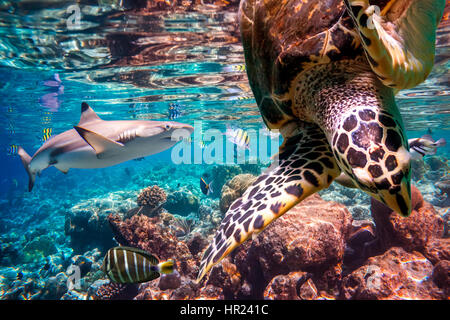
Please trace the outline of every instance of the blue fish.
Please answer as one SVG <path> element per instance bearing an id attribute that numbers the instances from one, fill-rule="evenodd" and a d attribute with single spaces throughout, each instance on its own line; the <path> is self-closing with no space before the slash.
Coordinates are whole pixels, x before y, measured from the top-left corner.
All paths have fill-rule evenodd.
<path id="1" fill-rule="evenodd" d="M 202 176 L 200 179 L 200 187 L 203 194 L 208 195 L 214 192 L 212 188 L 212 181 L 208 183 L 207 184 L 205 180 Z"/>
<path id="2" fill-rule="evenodd" d="M 169 106 L 168 110 L 169 116 L 169 120 L 173 120 L 179 118 L 182 114 L 182 109 L 181 105 L 180 105 L 176 103 L 170 103 Z"/>

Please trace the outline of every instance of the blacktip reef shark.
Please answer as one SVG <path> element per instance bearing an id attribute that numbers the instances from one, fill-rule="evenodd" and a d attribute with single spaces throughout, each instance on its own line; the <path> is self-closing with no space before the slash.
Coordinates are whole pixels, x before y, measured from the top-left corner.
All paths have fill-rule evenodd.
<path id="1" fill-rule="evenodd" d="M 19 147 L 18 153 L 29 176 L 29 191 L 31 191 L 34 185 L 36 174 L 40 175 L 41 171 L 52 165 L 63 173 L 67 173 L 70 168 L 101 168 L 115 165 L 130 160 L 143 157 L 161 152 L 175 145 L 179 141 L 171 137 L 176 130 L 178 136 L 188 137 L 194 129 L 191 125 L 173 122 L 134 120 L 108 121 L 102 120 L 87 103 L 83 102 L 81 106 L 81 117 L 77 126 L 47 140 L 31 158 L 23 148 Z"/>

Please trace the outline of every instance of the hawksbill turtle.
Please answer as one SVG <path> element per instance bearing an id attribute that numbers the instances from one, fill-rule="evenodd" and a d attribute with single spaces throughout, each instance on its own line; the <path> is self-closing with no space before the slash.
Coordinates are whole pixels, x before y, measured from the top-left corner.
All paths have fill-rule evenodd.
<path id="1" fill-rule="evenodd" d="M 357 187 L 403 216 L 407 216 L 411 213 L 410 160 L 408 144 L 401 116 L 395 102 L 395 93 L 399 90 L 413 87 L 426 79 L 434 64 L 436 29 L 444 10 L 446 0 L 241 0 L 239 12 L 242 40 L 249 82 L 264 122 L 271 129 L 279 129 L 284 139 L 279 151 L 278 160 L 249 187 L 241 198 L 232 203 L 208 248 L 204 251 L 197 281 L 234 249 L 250 237 L 258 234 L 272 222 L 308 196 L 329 186 L 334 179 L 344 185 Z"/>

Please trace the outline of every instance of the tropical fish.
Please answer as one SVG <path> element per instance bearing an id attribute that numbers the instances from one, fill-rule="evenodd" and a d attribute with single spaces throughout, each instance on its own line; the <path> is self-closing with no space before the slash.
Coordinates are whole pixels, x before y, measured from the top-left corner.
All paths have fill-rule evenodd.
<path id="1" fill-rule="evenodd" d="M 18 154 L 19 146 L 14 144 L 8 147 L 7 154 L 10 155 L 16 155 Z"/>
<path id="2" fill-rule="evenodd" d="M 169 115 L 169 120 L 173 120 L 178 118 L 182 115 L 181 108 L 182 110 L 181 105 L 180 105 L 176 103 L 171 103 L 170 102 L 168 111 Z"/>
<path id="3" fill-rule="evenodd" d="M 160 263 L 156 257 L 145 251 L 137 248 L 121 246 L 109 249 L 105 256 L 101 268 L 105 273 L 113 282 L 122 283 L 139 283 L 151 281 L 159 277 L 161 273 L 168 274 L 172 273 L 174 269 L 174 264 L 173 260 L 170 260 Z"/>
<path id="4" fill-rule="evenodd" d="M 29 176 L 29 192 L 33 188 L 36 175 L 49 166 L 54 166 L 63 173 L 67 173 L 70 168 L 101 168 L 115 165 L 130 160 L 158 153 L 170 148 L 178 142 L 172 140 L 172 135 L 175 130 L 185 130 L 187 135 L 193 133 L 193 127 L 189 125 L 175 122 L 148 121 L 138 120 L 106 121 L 101 119 L 87 103 L 83 102 L 81 106 L 81 115 L 80 122 L 74 128 L 52 137 L 43 144 L 31 158 L 22 147 L 18 147 L 18 153 Z"/>
<path id="5" fill-rule="evenodd" d="M 223 71 L 228 72 L 246 72 L 246 68 L 245 64 L 231 64 L 233 65 L 228 65 L 223 68 Z"/>
<path id="6" fill-rule="evenodd" d="M 44 128 L 43 131 L 42 141 L 44 142 L 48 140 L 51 137 L 52 133 L 52 128 Z"/>
<path id="7" fill-rule="evenodd" d="M 208 183 L 207 184 L 205 180 L 202 176 L 200 179 L 200 187 L 203 194 L 208 195 L 214 192 L 212 188 L 212 186 L 213 180 Z"/>
<path id="8" fill-rule="evenodd" d="M 408 141 L 411 157 L 414 159 L 420 159 L 427 155 L 432 155 L 436 154 L 437 147 L 446 146 L 446 141 L 443 137 L 436 142 L 428 133 L 420 138 L 409 139 Z"/>
<path id="9" fill-rule="evenodd" d="M 191 137 L 187 137 L 187 138 L 182 140 L 187 143 L 193 143 L 191 142 L 196 141 L 201 149 L 207 148 L 206 147 L 207 145 L 205 141 L 196 139 L 193 140 Z"/>
<path id="10" fill-rule="evenodd" d="M 225 134 L 228 138 L 229 141 L 242 148 L 249 149 L 250 138 L 249 137 L 248 133 L 242 129 L 233 127 L 227 125 L 226 133 Z"/>

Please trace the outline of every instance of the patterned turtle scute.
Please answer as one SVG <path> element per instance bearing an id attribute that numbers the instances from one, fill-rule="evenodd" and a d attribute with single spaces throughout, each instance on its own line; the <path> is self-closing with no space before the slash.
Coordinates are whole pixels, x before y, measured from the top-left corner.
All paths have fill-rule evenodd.
<path id="1" fill-rule="evenodd" d="M 266 124 L 272 128 L 278 128 L 294 118 L 291 97 L 285 96 L 289 91 L 293 80 L 303 71 L 317 64 L 346 59 L 352 59 L 362 54 L 362 49 L 354 31 L 353 23 L 347 14 L 343 2 L 339 0 L 313 1 L 281 1 L 277 0 L 263 1 L 256 1 L 250 0 L 241 2 L 241 31 L 249 80 L 256 100 Z"/>

